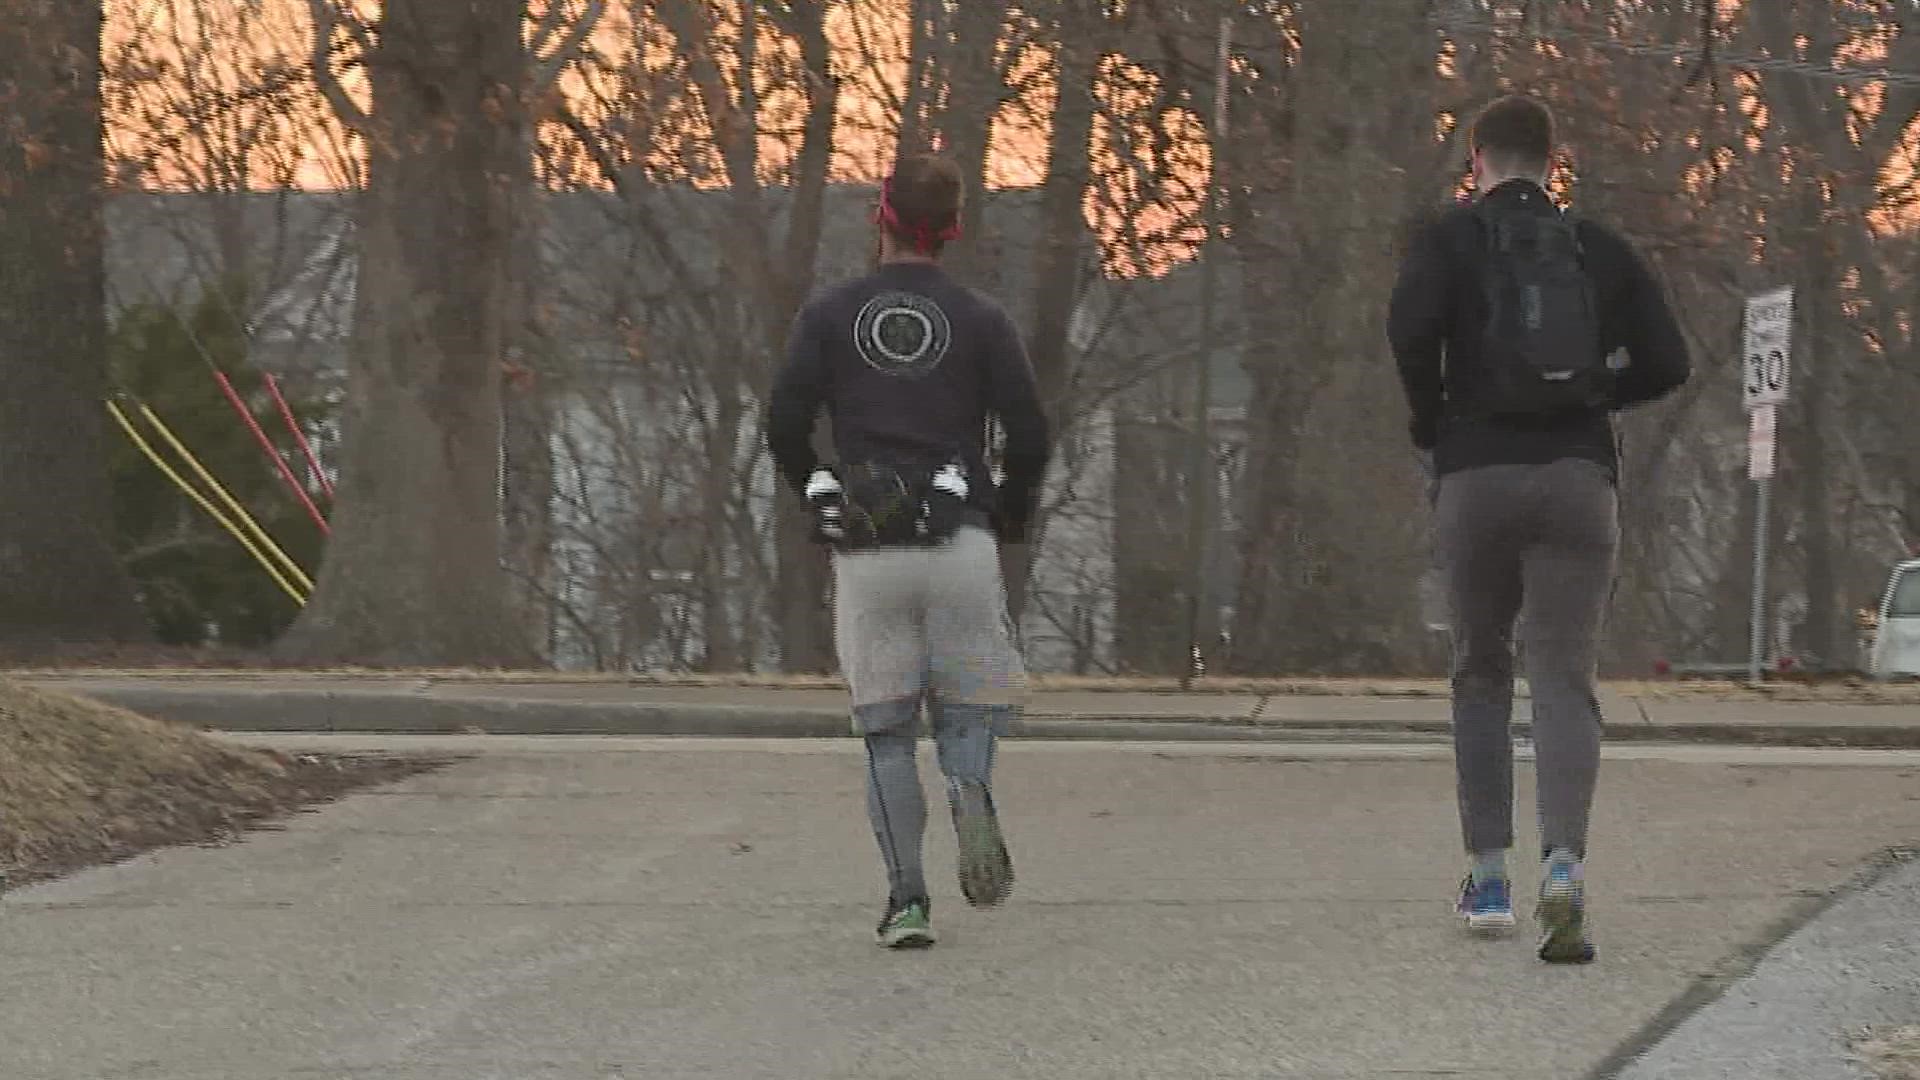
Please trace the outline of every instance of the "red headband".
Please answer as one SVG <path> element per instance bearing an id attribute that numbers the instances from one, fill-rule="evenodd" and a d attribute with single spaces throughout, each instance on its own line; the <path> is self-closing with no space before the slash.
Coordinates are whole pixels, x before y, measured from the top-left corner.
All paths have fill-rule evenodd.
<path id="1" fill-rule="evenodd" d="M 942 228 L 936 229 L 919 222 L 909 224 L 904 221 L 893 204 L 891 178 L 882 183 L 880 204 L 876 215 L 877 221 L 896 233 L 906 235 L 916 250 L 922 254 L 933 255 L 942 244 L 958 239 L 963 233 L 957 220 Z"/>

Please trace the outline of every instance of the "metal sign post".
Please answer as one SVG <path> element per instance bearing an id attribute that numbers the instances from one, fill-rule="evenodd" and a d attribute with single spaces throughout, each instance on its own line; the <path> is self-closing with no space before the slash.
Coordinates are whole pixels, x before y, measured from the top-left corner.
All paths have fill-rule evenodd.
<path id="1" fill-rule="evenodd" d="M 1772 482 L 1776 469 L 1778 409 L 1788 401 L 1791 370 L 1792 287 L 1784 287 L 1748 298 L 1746 309 L 1743 352 L 1744 398 L 1750 415 L 1749 444 L 1749 476 L 1756 486 L 1754 571 L 1750 635 L 1749 680 L 1757 685 L 1763 678 L 1768 653 L 1767 612 Z"/>
<path id="2" fill-rule="evenodd" d="M 1755 405 L 1750 414 L 1749 449 L 1749 475 L 1756 486 L 1754 549 L 1754 574 L 1750 618 L 1749 681 L 1756 684 L 1762 681 L 1767 651 L 1766 621 L 1772 482 L 1775 467 L 1777 428 L 1777 405 Z"/>

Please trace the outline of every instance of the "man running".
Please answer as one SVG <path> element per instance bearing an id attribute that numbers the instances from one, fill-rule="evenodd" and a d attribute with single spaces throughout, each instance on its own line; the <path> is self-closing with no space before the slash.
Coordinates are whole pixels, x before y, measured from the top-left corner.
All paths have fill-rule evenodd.
<path id="1" fill-rule="evenodd" d="M 1545 189 L 1554 145 L 1553 115 L 1538 99 L 1511 95 L 1488 106 L 1470 131 L 1476 202 L 1447 213 L 1417 237 L 1401 270 L 1389 312 L 1389 336 L 1412 412 L 1412 440 L 1437 476 L 1436 529 L 1454 627 L 1453 720 L 1459 808 L 1470 865 L 1458 906 L 1471 928 L 1488 932 L 1515 925 L 1505 856 L 1513 843 L 1511 718 L 1517 617 L 1532 696 L 1543 870 L 1538 909 L 1543 961 L 1584 964 L 1596 955 L 1585 928 L 1584 859 L 1602 735 L 1595 677 L 1599 636 L 1613 577 L 1618 537 L 1616 489 L 1618 460 L 1611 412 L 1662 397 L 1687 381 L 1690 365 L 1683 337 L 1655 278 L 1620 235 L 1558 210 Z"/>
<path id="2" fill-rule="evenodd" d="M 920 708 L 926 704 L 959 844 L 959 884 L 971 905 L 990 908 L 1009 896 L 1014 875 L 995 814 L 990 789 L 995 743 L 1017 711 L 1026 676 L 1008 624 L 997 542 L 1022 543 L 1047 464 L 1050 440 L 1030 365 L 1016 328 L 998 304 L 952 281 L 938 263 L 945 244 L 958 237 L 964 187 L 959 169 L 944 157 L 925 155 L 903 159 L 883 186 L 876 217 L 879 268 L 814 298 L 796 319 L 768 411 L 768 442 L 777 470 L 814 511 L 817 538 L 833 546 L 836 649 L 851 690 L 854 731 L 866 738 L 869 812 L 888 876 L 889 896 L 877 934 L 882 946 L 920 948 L 935 943 L 921 852 L 927 812 L 915 758 Z M 830 416 L 838 465 L 817 462 L 810 438 L 822 407 Z M 996 419 L 1005 433 L 1001 483 L 995 484 L 985 460 L 988 419 Z"/>

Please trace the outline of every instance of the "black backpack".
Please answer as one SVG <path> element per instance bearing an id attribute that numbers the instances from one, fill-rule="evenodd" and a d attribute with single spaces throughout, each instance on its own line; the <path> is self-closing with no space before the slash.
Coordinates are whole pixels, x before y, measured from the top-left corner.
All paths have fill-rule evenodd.
<path id="1" fill-rule="evenodd" d="M 1485 244 L 1482 287 L 1486 308 L 1480 363 L 1466 402 L 1472 413 L 1488 417 L 1536 417 L 1605 407 L 1613 377 L 1602 344 L 1597 294 L 1583 264 L 1584 256 L 1578 220 L 1567 214 L 1542 215 L 1525 210 L 1493 211 L 1483 204 L 1475 209 Z"/>

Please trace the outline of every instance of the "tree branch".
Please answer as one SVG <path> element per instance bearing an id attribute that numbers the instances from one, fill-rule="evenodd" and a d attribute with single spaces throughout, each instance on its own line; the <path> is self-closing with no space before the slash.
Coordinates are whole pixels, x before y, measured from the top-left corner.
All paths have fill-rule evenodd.
<path id="1" fill-rule="evenodd" d="M 622 164 L 606 141 L 588 127 L 570 107 L 563 106 L 555 111 L 554 117 L 576 140 L 610 187 L 623 198 L 633 198 L 632 183 L 628 175 L 629 167 Z"/>
<path id="2" fill-rule="evenodd" d="M 537 56 L 547 51 L 563 25 L 566 8 L 563 0 L 549 0 L 545 11 L 535 27 L 528 46 L 531 53 Z"/>
<path id="3" fill-rule="evenodd" d="M 806 26 L 817 22 L 824 17 L 824 9 L 819 0 L 792 0 L 786 3 L 773 3 L 766 0 L 757 0 L 756 7 L 780 32 L 798 38 Z M 864 33 L 856 27 L 856 33 Z"/>
<path id="4" fill-rule="evenodd" d="M 371 121 L 367 113 L 351 99 L 332 70 L 332 43 L 335 31 L 344 25 L 366 53 L 373 49 L 370 33 L 355 19 L 344 16 L 331 0 L 307 0 L 313 24 L 311 66 L 316 84 L 341 122 L 355 133 L 366 134 Z"/>
<path id="5" fill-rule="evenodd" d="M 738 190 L 753 187 L 757 181 L 753 169 L 755 154 L 752 125 L 757 118 L 744 117 L 715 59 L 715 45 L 711 22 L 714 14 L 689 0 L 669 0 L 657 9 L 662 22 L 678 41 L 683 56 L 688 60 L 690 81 L 710 126 L 710 136 L 720 151 L 731 183 Z"/>
<path id="6" fill-rule="evenodd" d="M 718 313 L 713 306 L 711 291 L 678 253 L 667 230 L 661 227 L 643 201 L 646 189 L 638 181 L 638 163 L 623 166 L 608 141 L 592 129 L 571 109 L 564 106 L 557 111 L 556 118 L 581 146 L 609 184 L 632 212 L 628 225 L 644 237 L 667 268 L 668 276 L 680 283 L 707 320 L 709 333 L 720 325 Z"/>
<path id="7" fill-rule="evenodd" d="M 597 27 L 605 12 L 605 0 L 588 0 L 586 8 L 562 41 L 544 60 L 539 61 L 534 73 L 533 89 L 537 97 L 552 87 Z M 559 2 L 554 0 L 536 33 L 533 49 L 536 56 L 545 49 L 559 31 L 560 20 L 556 16 L 562 8 Z"/>

